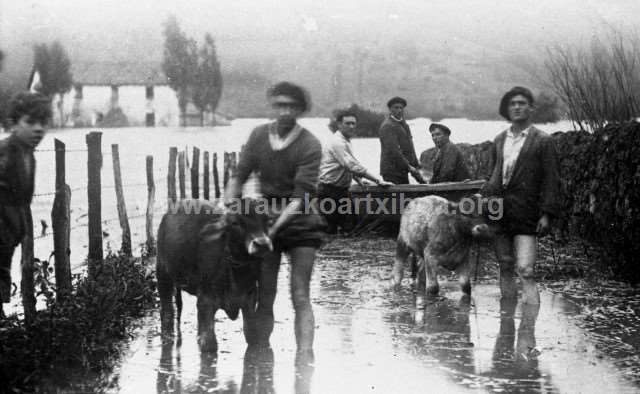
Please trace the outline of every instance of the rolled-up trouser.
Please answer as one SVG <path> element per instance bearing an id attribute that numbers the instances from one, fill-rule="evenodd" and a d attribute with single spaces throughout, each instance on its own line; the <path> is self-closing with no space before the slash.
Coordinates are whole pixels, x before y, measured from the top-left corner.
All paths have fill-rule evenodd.
<path id="1" fill-rule="evenodd" d="M 11 285 L 11 263 L 13 254 L 16 247 L 21 241 L 25 233 L 25 223 L 24 208 L 19 206 L 12 206 L 0 205 L 0 302 L 7 303 L 10 301 Z"/>

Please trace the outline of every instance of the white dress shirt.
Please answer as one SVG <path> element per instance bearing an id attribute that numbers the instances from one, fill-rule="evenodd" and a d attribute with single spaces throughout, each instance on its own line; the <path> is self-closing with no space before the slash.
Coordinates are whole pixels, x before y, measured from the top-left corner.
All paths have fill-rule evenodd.
<path id="1" fill-rule="evenodd" d="M 513 174 L 513 172 L 516 162 L 526 138 L 529 134 L 529 127 L 519 133 L 517 136 L 509 129 L 507 131 L 503 151 L 503 159 L 504 157 L 502 172 L 502 180 L 503 186 L 508 184 Z"/>

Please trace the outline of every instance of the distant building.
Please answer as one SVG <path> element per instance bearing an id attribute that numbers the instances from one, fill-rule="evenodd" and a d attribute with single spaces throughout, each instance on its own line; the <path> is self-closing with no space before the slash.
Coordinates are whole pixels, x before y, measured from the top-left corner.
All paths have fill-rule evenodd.
<path id="1" fill-rule="evenodd" d="M 54 124 L 70 127 L 90 127 L 94 126 L 113 127 L 140 126 L 180 126 L 180 112 L 175 91 L 168 86 L 166 77 L 157 63 L 108 62 L 92 62 L 90 63 L 72 63 L 73 89 L 63 97 L 63 120 L 60 119 L 59 111 L 55 110 L 58 106 L 59 98 L 54 99 Z M 200 125 L 200 115 L 193 105 L 189 104 L 186 115 L 187 125 Z M 30 89 L 36 89 L 39 82 L 39 74 L 33 71 L 29 83 Z M 205 124 L 210 124 L 213 116 L 205 113 Z"/>

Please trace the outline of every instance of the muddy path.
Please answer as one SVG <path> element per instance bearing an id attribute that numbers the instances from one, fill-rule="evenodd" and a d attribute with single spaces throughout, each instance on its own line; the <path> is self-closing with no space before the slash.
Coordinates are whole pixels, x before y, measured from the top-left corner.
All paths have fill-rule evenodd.
<path id="1" fill-rule="evenodd" d="M 163 347 L 160 340 L 158 311 L 153 311 L 144 318 L 115 369 L 98 380 L 85 379 L 74 381 L 63 392 L 152 393 L 275 393 L 376 393 L 460 392 L 622 393 L 639 391 L 638 368 L 640 361 L 633 343 L 618 335 L 606 335 L 610 329 L 601 324 L 590 326 L 588 309 L 577 300 L 564 297 L 555 282 L 542 286 L 541 307 L 524 306 L 516 302 L 501 302 L 498 287 L 490 275 L 484 275 L 474 287 L 471 299 L 465 299 L 454 281 L 443 280 L 440 297 L 429 302 L 424 309 L 415 309 L 415 297 L 407 279 L 398 293 L 386 288 L 393 256 L 393 241 L 381 238 L 336 239 L 321 249 L 312 280 L 312 297 L 317 325 L 314 360 L 296 360 L 292 310 L 288 292 L 289 264 L 282 264 L 275 308 L 276 323 L 269 350 L 254 351 L 245 347 L 240 320 L 231 322 L 219 311 L 216 328 L 220 344 L 217 357 L 201 355 L 196 345 L 196 310 L 194 297 L 185 296 L 181 344 Z M 626 331 L 628 339 L 638 339 L 637 333 Z"/>

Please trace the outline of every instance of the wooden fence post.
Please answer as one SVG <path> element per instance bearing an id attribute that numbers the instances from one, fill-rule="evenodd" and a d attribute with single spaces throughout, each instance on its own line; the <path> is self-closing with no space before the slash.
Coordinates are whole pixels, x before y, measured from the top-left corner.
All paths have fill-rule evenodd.
<path id="1" fill-rule="evenodd" d="M 230 174 L 229 176 L 230 178 L 234 176 L 236 172 L 237 162 L 237 154 L 236 152 L 232 152 L 230 156 Z"/>
<path id="2" fill-rule="evenodd" d="M 178 166 L 179 184 L 180 200 L 184 200 L 186 198 L 185 183 L 185 160 L 186 160 L 184 151 L 180 151 L 178 154 Z"/>
<path id="3" fill-rule="evenodd" d="M 217 154 L 218 153 L 214 152 L 212 162 L 213 160 L 213 169 L 212 167 L 213 175 L 214 191 L 216 199 L 220 198 L 219 174 L 217 163 Z"/>
<path id="4" fill-rule="evenodd" d="M 193 149 L 193 153 L 190 172 L 191 176 L 191 197 L 194 199 L 199 199 L 199 160 L 200 152 L 199 148 L 195 147 Z"/>
<path id="5" fill-rule="evenodd" d="M 230 157 L 229 153 L 225 152 L 224 153 L 224 157 L 223 176 L 223 186 L 226 190 L 226 186 L 229 179 L 229 175 L 230 169 L 229 170 L 230 163 Z"/>
<path id="6" fill-rule="evenodd" d="M 103 259 L 103 250 L 101 208 L 101 173 L 102 163 L 101 140 L 102 132 L 91 132 L 85 136 L 88 149 L 88 232 L 89 238 L 88 269 L 89 275 L 94 275 L 98 272 L 97 268 Z"/>
<path id="7" fill-rule="evenodd" d="M 153 218 L 155 198 L 155 185 L 153 173 L 153 156 L 149 155 L 146 158 L 146 165 L 147 185 L 148 197 L 146 215 L 146 247 L 148 256 L 155 256 L 156 252 L 155 243 L 153 232 Z"/>
<path id="8" fill-rule="evenodd" d="M 24 211 L 26 230 L 25 235 L 22 240 L 21 246 L 22 250 L 21 263 L 21 294 L 25 321 L 29 324 L 34 321 L 36 313 L 36 302 L 34 280 L 34 273 L 33 226 L 31 208 L 27 206 Z"/>
<path id="9" fill-rule="evenodd" d="M 205 200 L 210 200 L 210 178 L 209 173 L 210 175 L 209 166 L 209 153 L 210 152 L 206 151 L 203 154 L 203 196 Z"/>
<path id="10" fill-rule="evenodd" d="M 61 141 L 55 138 L 56 166 L 56 192 L 51 213 L 54 247 L 55 278 L 56 284 L 56 296 L 58 301 L 65 299 L 71 293 L 72 287 L 71 280 L 70 257 L 70 204 L 71 192 L 70 188 L 66 183 L 65 153 L 66 149 L 65 144 Z"/>
<path id="11" fill-rule="evenodd" d="M 169 154 L 169 159 L 167 179 L 167 185 L 168 200 L 174 202 L 177 200 L 176 185 L 176 169 L 177 151 L 177 147 L 170 147 Z"/>
<path id="12" fill-rule="evenodd" d="M 126 207 L 123 190 L 120 166 L 119 153 L 119 148 L 117 144 L 111 144 L 112 152 L 112 158 L 114 177 L 115 188 L 117 203 L 118 216 L 122 232 L 122 237 L 121 252 L 126 256 L 132 256 L 131 243 L 131 235 L 127 212 Z"/>

